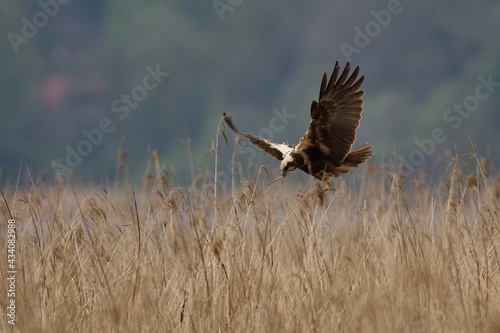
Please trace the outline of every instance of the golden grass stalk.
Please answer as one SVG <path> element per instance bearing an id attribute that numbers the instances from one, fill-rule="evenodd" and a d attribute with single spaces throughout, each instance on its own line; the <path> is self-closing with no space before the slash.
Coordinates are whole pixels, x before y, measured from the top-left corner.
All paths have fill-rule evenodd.
<path id="1" fill-rule="evenodd" d="M 5 240 L 7 220 L 13 216 L 17 222 L 17 326 L 10 328 L 5 319 L 7 295 L 0 293 L 0 331 L 44 332 L 399 332 L 495 332 L 500 326 L 500 224 L 499 219 L 500 179 L 488 171 L 483 160 L 474 155 L 468 160 L 455 157 L 443 182 L 437 186 L 420 179 L 406 180 L 385 166 L 370 165 L 357 171 L 349 182 L 338 180 L 336 192 L 319 193 L 315 185 L 308 185 L 302 190 L 290 190 L 290 184 L 284 181 L 274 183 L 256 195 L 260 182 L 247 182 L 230 197 L 211 190 L 173 187 L 162 171 L 149 192 L 136 193 L 130 185 L 118 190 L 60 182 L 54 185 L 33 181 L 26 187 L 3 188 L 0 199 L 0 237 Z M 0 245 L 1 289 L 6 290 L 6 245 Z"/>

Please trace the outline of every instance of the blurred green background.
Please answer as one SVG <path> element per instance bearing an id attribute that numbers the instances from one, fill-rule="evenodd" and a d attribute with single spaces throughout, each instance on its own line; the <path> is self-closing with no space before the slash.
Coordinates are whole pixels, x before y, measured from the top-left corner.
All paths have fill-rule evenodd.
<path id="1" fill-rule="evenodd" d="M 231 113 L 237 125 L 248 132 L 272 134 L 274 140 L 296 143 L 308 126 L 310 102 L 317 97 L 323 72 L 331 73 L 336 59 L 343 66 L 348 59 L 366 76 L 364 113 L 357 142 L 374 144 L 378 162 L 386 152 L 396 152 L 400 160 L 431 173 L 443 152 L 456 146 L 460 152 L 467 153 L 472 140 L 482 154 L 492 153 L 493 161 L 500 161 L 495 154 L 499 142 L 500 112 L 500 86 L 480 87 L 479 77 L 500 83 L 500 1 L 371 1 L 370 5 L 344 1 L 308 1 L 214 0 L 202 1 L 60 0 L 2 1 L 0 8 L 2 39 L 0 43 L 0 165 L 2 182 L 11 182 L 28 167 L 32 174 L 54 174 L 54 161 L 73 170 L 73 174 L 86 179 L 112 179 L 116 168 L 118 150 L 126 150 L 131 175 L 142 176 L 152 150 L 159 150 L 162 165 L 167 165 L 180 183 L 190 180 L 187 140 L 192 139 L 195 172 L 214 162 L 206 157 L 212 145 L 222 113 Z M 262 151 L 248 152 L 243 161 L 250 170 L 263 163 L 278 170 L 278 163 Z M 269 129 L 277 110 L 294 116 L 272 133 L 261 129 Z M 158 84 L 150 77 L 147 82 L 149 89 L 144 89 L 145 76 L 158 68 L 167 73 Z M 221 168 L 225 169 L 233 151 L 221 141 Z M 430 144 L 435 128 L 441 129 L 446 140 Z M 134 95 L 137 103 L 126 104 L 122 95 Z M 109 119 L 106 134 L 99 129 L 103 119 Z M 81 160 L 67 156 L 70 149 L 79 154 Z M 453 111 L 456 105 L 466 107 L 472 111 Z M 82 131 L 94 134 L 92 145 Z M 235 135 L 227 132 L 231 146 Z M 474 97 L 478 88 L 482 98 Z"/>

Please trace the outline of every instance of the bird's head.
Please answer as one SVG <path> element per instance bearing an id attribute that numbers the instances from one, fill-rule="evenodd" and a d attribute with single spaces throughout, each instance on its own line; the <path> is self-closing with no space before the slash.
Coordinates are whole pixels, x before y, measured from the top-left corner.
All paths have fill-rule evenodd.
<path id="1" fill-rule="evenodd" d="M 286 177 L 286 175 L 295 169 L 296 169 L 296 163 L 294 158 L 292 155 L 292 151 L 286 153 L 281 163 L 280 167 L 283 177 Z"/>

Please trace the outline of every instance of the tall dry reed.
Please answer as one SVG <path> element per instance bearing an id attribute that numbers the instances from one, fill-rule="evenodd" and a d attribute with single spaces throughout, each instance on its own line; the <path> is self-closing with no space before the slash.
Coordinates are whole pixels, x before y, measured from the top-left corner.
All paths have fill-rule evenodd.
<path id="1" fill-rule="evenodd" d="M 139 191 L 125 181 L 118 186 L 83 186 L 66 179 L 50 184 L 33 180 L 29 185 L 3 188 L 0 200 L 0 237 L 6 239 L 8 218 L 15 218 L 17 225 L 16 327 L 11 327 L 5 318 L 7 297 L 3 291 L 0 295 L 0 331 L 36 332 L 410 332 L 496 332 L 500 327 L 500 224 L 499 219 L 500 177 L 487 172 L 484 160 L 475 157 L 469 162 L 455 157 L 442 184 L 434 185 L 422 180 L 406 180 L 386 166 L 369 165 L 356 171 L 352 178 L 335 183 L 337 190 L 325 193 L 314 184 L 304 184 L 300 190 L 284 179 L 260 190 L 267 179 L 258 182 L 248 180 L 233 189 L 232 195 L 216 191 L 213 182 L 186 189 L 173 186 L 168 174 L 161 172 Z M 7 288 L 7 245 L 0 247 L 1 291 Z"/>

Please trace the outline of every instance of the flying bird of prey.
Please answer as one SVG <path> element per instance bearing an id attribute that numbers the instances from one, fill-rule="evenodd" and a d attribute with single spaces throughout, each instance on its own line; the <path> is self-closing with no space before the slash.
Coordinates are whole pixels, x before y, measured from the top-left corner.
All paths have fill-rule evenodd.
<path id="1" fill-rule="evenodd" d="M 295 147 L 287 143 L 279 144 L 239 130 L 232 121 L 231 117 L 224 113 L 224 119 L 227 125 L 235 132 L 248 138 L 254 144 L 281 161 L 280 167 L 283 177 L 297 168 L 329 184 L 331 177 L 337 177 L 364 162 L 373 155 L 372 146 L 365 144 L 355 149 L 351 150 L 356 137 L 356 131 L 359 126 L 361 117 L 364 91 L 359 90 L 364 80 L 364 75 L 357 79 L 359 72 L 359 65 L 349 77 L 350 67 L 349 61 L 340 75 L 340 67 L 337 60 L 332 75 L 328 81 L 326 72 L 323 76 L 319 96 L 319 101 L 313 100 L 311 107 L 311 119 L 308 129 Z"/>

